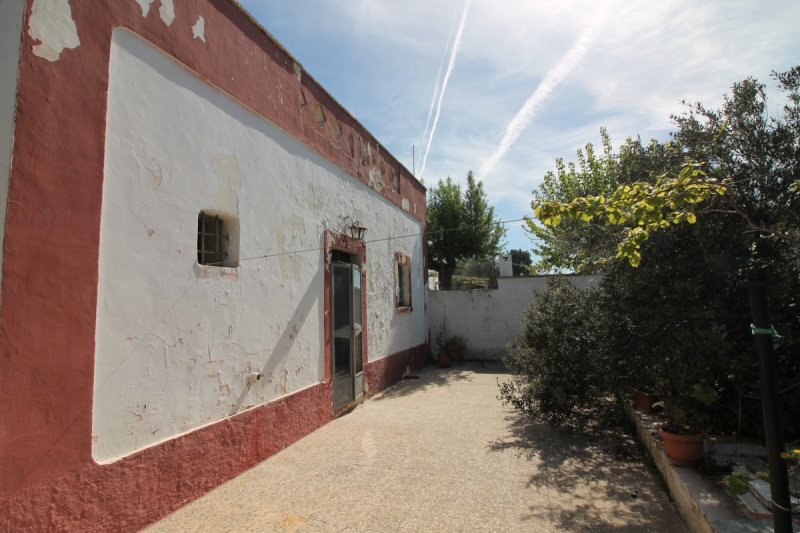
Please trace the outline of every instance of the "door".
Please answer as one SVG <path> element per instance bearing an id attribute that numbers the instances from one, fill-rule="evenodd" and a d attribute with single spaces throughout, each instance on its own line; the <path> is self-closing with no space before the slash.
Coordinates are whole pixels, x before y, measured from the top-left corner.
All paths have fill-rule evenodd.
<path id="1" fill-rule="evenodd" d="M 333 405 L 336 409 L 363 396 L 363 362 L 362 357 L 363 341 L 362 318 L 363 314 L 362 301 L 361 268 L 357 265 L 347 263 L 333 262 L 332 267 L 332 280 L 333 362 Z"/>

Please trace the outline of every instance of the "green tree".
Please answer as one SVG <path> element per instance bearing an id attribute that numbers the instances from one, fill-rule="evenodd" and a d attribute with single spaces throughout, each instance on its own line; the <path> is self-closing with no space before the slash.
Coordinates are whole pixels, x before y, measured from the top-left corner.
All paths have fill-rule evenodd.
<path id="1" fill-rule="evenodd" d="M 576 289 L 566 277 L 556 276 L 549 281 L 547 292 L 538 295 L 538 300 L 522 314 L 522 333 L 512 344 L 503 359 L 506 366 L 514 375 L 511 380 L 500 383 L 500 399 L 522 412 L 543 419 L 555 427 L 565 424 L 584 428 L 589 420 L 606 415 L 613 403 L 608 401 L 619 384 L 613 382 L 617 374 L 606 371 L 615 364 L 609 360 L 604 337 L 606 315 L 602 311 L 599 291 Z"/>
<path id="2" fill-rule="evenodd" d="M 428 251 L 429 265 L 441 273 L 441 287 L 445 289 L 451 288 L 451 280 L 458 262 L 467 259 L 491 257 L 500 251 L 502 239 L 506 230 L 495 216 L 493 207 L 489 206 L 482 183 L 476 180 L 471 170 L 467 176 L 467 186 L 465 191 L 449 177 L 445 180 L 439 180 L 438 184 L 429 191 L 428 206 Z"/>
<path id="3" fill-rule="evenodd" d="M 463 202 L 465 231 L 463 244 L 466 257 L 481 258 L 490 258 L 501 251 L 501 242 L 506 233 L 505 229 L 495 216 L 493 207 L 489 206 L 482 182 L 476 180 L 472 171 L 469 171 L 467 177 L 467 187 L 465 191 Z"/>
<path id="4" fill-rule="evenodd" d="M 610 195 L 620 186 L 665 173 L 678 167 L 685 158 L 677 143 L 660 143 L 652 139 L 649 144 L 643 144 L 639 138 L 628 138 L 615 154 L 606 129 L 601 129 L 602 154 L 597 154 L 591 143 L 577 153 L 577 164 L 572 162 L 565 164 L 562 158 L 556 159 L 556 169 L 546 174 L 540 187 L 533 192 L 533 206 L 558 206 L 570 203 L 577 198 Z M 557 219 L 548 219 L 549 225 L 535 218 L 526 218 L 526 227 L 534 243 L 534 251 L 538 259 L 533 268 L 534 272 L 544 273 L 558 271 L 569 271 L 591 273 L 598 270 L 598 261 L 611 255 L 621 240 L 618 229 L 610 227 L 598 220 L 587 221 L 564 216 L 553 209 L 553 214 L 559 214 Z"/>
<path id="5" fill-rule="evenodd" d="M 574 188 L 561 195 L 534 195 L 534 214 L 545 226 L 556 228 L 563 222 L 597 222 L 623 228 L 617 247 L 617 257 L 627 259 L 634 267 L 640 262 L 640 246 L 654 233 L 684 222 L 695 224 L 698 214 L 721 214 L 735 216 L 741 226 L 738 241 L 745 240 L 754 260 L 767 261 L 778 267 L 788 262 L 797 265 L 800 246 L 800 66 L 786 72 L 774 74 L 780 90 L 787 95 L 788 102 L 777 116 L 768 116 L 765 85 L 751 78 L 735 84 L 719 110 L 708 109 L 700 103 L 692 104 L 686 114 L 672 117 L 679 128 L 673 137 L 684 158 L 681 170 L 673 168 L 664 175 L 657 176 L 642 174 L 634 184 L 619 180 L 613 191 L 575 193 Z M 721 195 L 716 201 L 706 201 Z"/>
<path id="6" fill-rule="evenodd" d="M 530 272 L 529 268 L 532 264 L 532 259 L 529 251 L 518 249 L 514 249 L 509 252 L 511 257 L 512 265 L 512 274 L 514 277 L 529 276 Z"/>
<path id="7" fill-rule="evenodd" d="M 800 437 L 800 403 L 794 401 L 800 377 L 800 150 L 800 67 L 774 76 L 788 103 L 777 112 L 767 106 L 765 86 L 750 78 L 734 85 L 718 110 L 695 104 L 674 119 L 677 129 L 669 143 L 650 143 L 643 152 L 635 141 L 627 141 L 616 155 L 606 149 L 602 164 L 588 164 L 558 172 L 534 194 L 536 226 L 545 229 L 546 243 L 553 251 L 547 258 L 555 268 L 564 269 L 589 264 L 603 274 L 599 308 L 604 317 L 602 337 L 611 355 L 602 360 L 614 364 L 598 370 L 618 376 L 614 381 L 657 386 L 686 421 L 703 424 L 708 431 L 759 434 L 761 418 L 757 387 L 758 376 L 746 296 L 740 285 L 743 272 L 755 264 L 769 267 L 772 322 L 783 337 L 776 348 L 785 431 L 789 440 Z M 598 235 L 607 239 L 600 245 L 581 246 Z"/>

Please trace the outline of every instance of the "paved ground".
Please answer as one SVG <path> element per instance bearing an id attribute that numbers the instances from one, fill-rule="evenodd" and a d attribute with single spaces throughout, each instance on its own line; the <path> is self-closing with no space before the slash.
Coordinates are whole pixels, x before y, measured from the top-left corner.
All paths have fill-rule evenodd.
<path id="1" fill-rule="evenodd" d="M 564 435 L 545 426 L 522 419 L 497 401 L 497 381 L 508 378 L 499 367 L 472 364 L 443 370 L 431 367 L 421 372 L 419 380 L 406 380 L 336 420 L 148 529 L 152 532 L 223 531 L 239 532 L 271 531 L 687 531 L 664 492 L 639 460 L 615 458 L 604 441 Z"/>

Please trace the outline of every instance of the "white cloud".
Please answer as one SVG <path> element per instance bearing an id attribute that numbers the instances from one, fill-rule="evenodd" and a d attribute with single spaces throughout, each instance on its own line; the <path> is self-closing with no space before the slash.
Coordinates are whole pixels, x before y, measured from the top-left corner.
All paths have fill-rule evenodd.
<path id="1" fill-rule="evenodd" d="M 454 70 L 457 57 L 461 47 L 465 24 L 467 20 L 471 0 L 466 0 L 457 31 L 454 39 L 449 61 L 448 66 L 442 79 L 441 86 L 435 108 L 435 111 L 426 146 L 424 151 L 421 165 L 419 175 L 423 176 L 427 160 L 439 120 L 443 100 L 449 80 Z"/>
<path id="2" fill-rule="evenodd" d="M 800 2 L 789 0 L 702 2 L 686 0 L 639 2 L 608 0 L 608 17 L 601 32 L 576 68 L 554 89 L 483 185 L 501 217 L 516 218 L 520 210 L 529 211 L 530 192 L 559 155 L 572 160 L 576 149 L 590 141 L 599 142 L 599 128 L 606 125 L 615 145 L 629 136 L 664 136 L 671 125 L 669 115 L 682 111 L 681 98 L 717 106 L 732 83 L 750 75 L 767 82 L 770 70 L 784 70 L 800 62 L 800 35 L 795 28 L 800 17 Z M 348 0 L 273 2 L 244 1 L 316 78 L 410 168 L 412 144 L 417 146 L 417 165 L 425 138 L 426 118 L 442 52 L 455 19 L 460 15 L 465 0 L 405 0 Z M 456 68 L 452 73 L 425 171 L 428 186 L 446 175 L 463 180 L 468 169 L 478 170 L 502 139 L 507 125 L 543 79 L 596 16 L 596 4 L 573 0 L 550 2 L 472 0 Z M 275 29 L 270 21 L 282 22 Z"/>
<path id="3" fill-rule="evenodd" d="M 536 112 L 544 103 L 548 97 L 579 63 L 583 59 L 601 27 L 603 23 L 604 15 L 591 22 L 583 31 L 577 41 L 544 77 L 533 93 L 525 102 L 520 110 L 509 123 L 505 133 L 498 146 L 489 158 L 481 165 L 478 175 L 479 179 L 486 178 L 517 140 L 523 131 L 533 119 Z"/>

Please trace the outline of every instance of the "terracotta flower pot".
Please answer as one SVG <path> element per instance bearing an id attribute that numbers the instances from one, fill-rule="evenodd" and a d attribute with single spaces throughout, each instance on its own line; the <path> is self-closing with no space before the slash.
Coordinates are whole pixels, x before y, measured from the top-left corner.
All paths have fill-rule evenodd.
<path id="1" fill-rule="evenodd" d="M 458 362 L 462 360 L 463 356 L 463 350 L 452 348 L 448 350 L 448 354 L 451 361 L 456 362 Z"/>
<path id="2" fill-rule="evenodd" d="M 442 351 L 439 355 L 438 360 L 439 367 L 444 368 L 450 367 L 450 361 L 446 354 Z"/>
<path id="3" fill-rule="evenodd" d="M 637 389 L 635 389 L 632 394 L 632 399 L 633 407 L 638 409 L 645 413 L 651 413 L 653 409 L 653 404 L 662 400 L 662 395 L 654 393 L 650 393 Z"/>
<path id="4" fill-rule="evenodd" d="M 668 458 L 671 464 L 678 466 L 694 466 L 699 462 L 703 455 L 704 447 L 705 433 L 701 430 L 696 430 L 697 432 L 689 435 L 685 435 L 667 432 L 662 426 L 659 432 L 662 438 Z"/>

